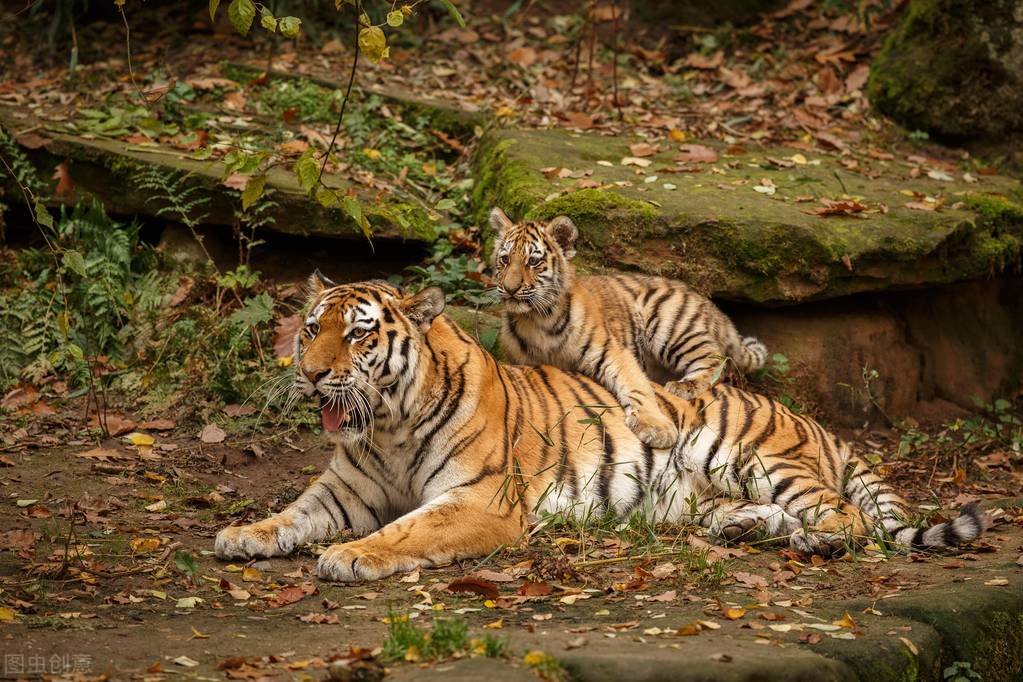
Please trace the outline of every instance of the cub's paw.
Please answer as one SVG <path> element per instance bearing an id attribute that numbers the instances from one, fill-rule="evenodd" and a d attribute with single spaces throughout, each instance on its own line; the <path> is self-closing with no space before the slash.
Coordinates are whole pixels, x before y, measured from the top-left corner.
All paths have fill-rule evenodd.
<path id="1" fill-rule="evenodd" d="M 634 412 L 630 410 L 626 414 L 626 424 L 644 443 L 654 448 L 669 448 L 676 444 L 680 436 L 677 426 L 668 418 L 660 412 Z"/>
<path id="2" fill-rule="evenodd" d="M 216 536 L 214 550 L 216 557 L 223 559 L 246 559 L 259 557 L 263 558 L 290 554 L 298 544 L 298 534 L 289 521 L 276 517 L 243 526 L 232 526 L 222 529 Z"/>
<path id="3" fill-rule="evenodd" d="M 375 580 L 386 577 L 396 572 L 405 572 L 413 569 L 420 564 L 414 560 L 390 558 L 375 552 L 356 541 L 348 543 L 332 545 L 319 557 L 317 568 L 318 575 L 321 579 L 330 581 L 349 582 L 365 580 Z"/>
<path id="4" fill-rule="evenodd" d="M 807 531 L 800 529 L 790 535 L 789 544 L 791 549 L 800 553 L 808 555 L 818 555 L 825 558 L 834 558 L 840 556 L 846 552 L 849 543 L 847 534 L 839 532 L 823 532 L 812 530 Z"/>
<path id="5" fill-rule="evenodd" d="M 766 529 L 764 523 L 756 517 L 734 517 L 721 519 L 719 523 L 711 526 L 708 530 L 710 535 L 718 542 L 725 545 L 757 539 L 765 534 Z"/>
<path id="6" fill-rule="evenodd" d="M 668 392 L 685 400 L 694 400 L 711 387 L 707 383 L 693 380 L 682 380 L 680 381 L 669 381 L 663 386 Z"/>

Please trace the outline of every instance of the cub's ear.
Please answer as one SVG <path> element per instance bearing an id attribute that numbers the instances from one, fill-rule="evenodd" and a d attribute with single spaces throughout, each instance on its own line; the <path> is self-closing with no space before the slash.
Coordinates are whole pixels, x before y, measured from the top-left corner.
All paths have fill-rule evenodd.
<path id="1" fill-rule="evenodd" d="M 307 279 L 306 286 L 307 294 L 310 299 L 322 293 L 326 289 L 338 286 L 337 283 L 331 280 L 321 273 L 320 269 L 316 269 L 312 275 Z"/>
<path id="2" fill-rule="evenodd" d="M 562 250 L 566 259 L 572 259 L 576 252 L 575 247 L 575 243 L 578 236 L 578 229 L 572 220 L 566 216 L 557 216 L 548 223 L 546 228 L 547 232 L 559 246 Z"/>
<path id="3" fill-rule="evenodd" d="M 404 314 L 412 321 L 417 324 L 421 331 L 427 331 L 436 317 L 443 311 L 445 304 L 445 295 L 439 287 L 429 287 L 406 299 L 401 304 Z"/>
<path id="4" fill-rule="evenodd" d="M 502 209 L 498 207 L 494 207 L 489 215 L 489 223 L 492 230 L 497 236 L 501 236 L 504 232 L 514 224 Z"/>

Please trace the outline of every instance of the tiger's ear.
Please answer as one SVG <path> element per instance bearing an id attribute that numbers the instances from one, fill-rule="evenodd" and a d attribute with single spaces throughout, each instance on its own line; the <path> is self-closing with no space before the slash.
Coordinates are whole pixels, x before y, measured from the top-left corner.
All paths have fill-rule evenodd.
<path id="1" fill-rule="evenodd" d="M 443 311 L 445 304 L 445 295 L 439 287 L 429 287 L 406 299 L 401 304 L 402 310 L 407 317 L 418 326 L 421 331 L 427 331 L 436 317 Z"/>
<path id="2" fill-rule="evenodd" d="M 566 259 L 572 259 L 576 253 L 575 244 L 578 235 L 578 230 L 575 224 L 569 217 L 562 215 L 554 218 L 548 223 L 546 228 L 547 232 L 561 248 Z"/>
<path id="3" fill-rule="evenodd" d="M 504 232 L 514 224 L 502 209 L 498 207 L 494 207 L 489 215 L 489 222 L 491 229 L 497 236 L 501 236 Z"/>
<path id="4" fill-rule="evenodd" d="M 322 274 L 320 270 L 316 269 L 313 274 L 308 277 L 306 284 L 306 290 L 308 298 L 312 299 L 322 293 L 325 290 L 337 286 L 337 284 Z"/>

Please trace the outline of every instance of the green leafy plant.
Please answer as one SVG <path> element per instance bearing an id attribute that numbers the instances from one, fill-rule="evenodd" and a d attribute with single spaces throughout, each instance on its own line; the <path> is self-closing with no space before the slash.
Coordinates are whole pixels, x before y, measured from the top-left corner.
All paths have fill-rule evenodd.
<path id="1" fill-rule="evenodd" d="M 435 661 L 470 656 L 503 657 L 507 655 L 507 645 L 505 641 L 488 634 L 480 638 L 470 638 L 468 624 L 462 618 L 435 618 L 429 629 L 418 627 L 407 614 L 399 614 L 391 610 L 387 615 L 388 631 L 382 647 L 381 659 L 385 661 Z"/>
<path id="2" fill-rule="evenodd" d="M 969 682 L 983 679 L 981 674 L 973 670 L 971 662 L 957 661 L 943 669 L 943 679 L 952 682 Z"/>

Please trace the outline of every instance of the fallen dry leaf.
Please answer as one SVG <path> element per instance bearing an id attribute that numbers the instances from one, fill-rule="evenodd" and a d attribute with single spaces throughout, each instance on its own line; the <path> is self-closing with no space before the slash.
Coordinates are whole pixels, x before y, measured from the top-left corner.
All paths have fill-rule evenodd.
<path id="1" fill-rule="evenodd" d="M 211 444 L 222 443 L 226 438 L 226 432 L 218 425 L 211 423 L 203 427 L 199 435 L 201 442 Z"/>
<path id="2" fill-rule="evenodd" d="M 173 420 L 165 418 L 158 418 L 143 422 L 137 426 L 140 428 L 148 430 L 161 431 L 173 430 L 176 426 L 176 422 Z"/>
<path id="3" fill-rule="evenodd" d="M 30 384 L 20 384 L 8 392 L 0 403 L 0 407 L 7 410 L 14 410 L 31 404 L 39 400 L 40 394 L 39 390 Z"/>
<path id="4" fill-rule="evenodd" d="M 491 599 L 497 599 L 500 595 L 499 588 L 494 583 L 474 575 L 470 575 L 457 578 L 449 583 L 446 588 L 449 592 L 467 592 L 475 594 Z"/>
<path id="5" fill-rule="evenodd" d="M 125 415 L 116 413 L 108 413 L 102 416 L 95 413 L 90 416 L 87 425 L 91 428 L 103 428 L 104 426 L 107 433 L 112 436 L 120 436 L 133 430 L 136 426 L 135 421 Z"/>
<path id="6" fill-rule="evenodd" d="M 229 404 L 224 407 L 223 411 L 228 417 L 235 418 L 250 415 L 256 413 L 257 409 L 251 405 L 247 405 Z"/>
<path id="7" fill-rule="evenodd" d="M 117 460 L 122 460 L 131 459 L 131 456 L 126 453 L 109 448 L 99 447 L 76 453 L 74 456 L 106 462 Z"/>
<path id="8" fill-rule="evenodd" d="M 318 593 L 318 588 L 309 581 L 300 585 L 295 585 L 287 586 L 279 590 L 276 595 L 270 597 L 266 603 L 269 608 L 279 608 L 297 602 L 305 597 Z"/>
<path id="9" fill-rule="evenodd" d="M 837 216 L 848 216 L 863 212 L 867 209 L 866 205 L 858 201 L 852 200 L 844 200 L 836 201 L 825 198 L 821 198 L 821 202 L 824 206 L 812 209 L 806 213 L 820 217 Z"/>
<path id="10" fill-rule="evenodd" d="M 553 587 L 549 583 L 541 582 L 527 581 L 517 589 L 517 594 L 521 596 L 536 597 L 541 597 L 550 595 L 553 591 Z"/>
<path id="11" fill-rule="evenodd" d="M 659 152 L 659 146 L 653 145 L 645 142 L 641 142 L 629 145 L 630 154 L 635 157 L 647 157 L 655 155 Z"/>
<path id="12" fill-rule="evenodd" d="M 337 614 L 310 613 L 302 616 L 298 616 L 299 620 L 306 623 L 323 624 L 337 624 L 341 623 Z"/>
<path id="13" fill-rule="evenodd" d="M 692 163 L 715 163 L 718 159 L 718 155 L 716 151 L 708 146 L 697 144 L 684 144 L 679 146 L 680 151 L 674 158 L 675 162 Z"/>

